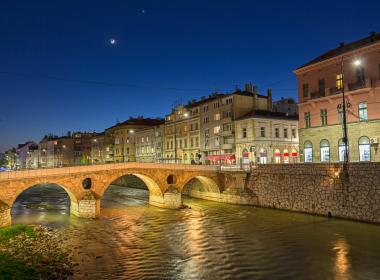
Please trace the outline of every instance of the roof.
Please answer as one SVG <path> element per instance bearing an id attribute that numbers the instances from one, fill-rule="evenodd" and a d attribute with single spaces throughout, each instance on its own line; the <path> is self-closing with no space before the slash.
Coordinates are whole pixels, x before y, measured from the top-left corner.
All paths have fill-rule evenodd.
<path id="1" fill-rule="evenodd" d="M 276 112 L 264 110 L 253 110 L 253 111 L 236 119 L 237 121 L 251 118 L 264 118 L 268 119 L 268 118 L 272 119 L 291 120 L 298 121 L 298 115 L 288 115 L 284 113 L 280 112 Z"/>
<path id="2" fill-rule="evenodd" d="M 183 107 L 187 108 L 190 108 L 198 106 L 202 104 L 207 103 L 216 99 L 221 98 L 222 98 L 234 95 L 239 95 L 252 97 L 253 95 L 253 93 L 248 91 L 238 89 L 231 93 L 215 93 L 211 94 L 206 98 L 201 98 L 203 99 L 197 101 L 193 100 L 194 101 L 188 101 L 190 102 Z M 269 97 L 261 94 L 257 94 L 258 97 L 263 98 L 267 98 Z"/>
<path id="3" fill-rule="evenodd" d="M 380 42 L 380 33 L 371 32 L 370 36 L 364 38 L 347 44 L 341 43 L 339 47 L 328 51 L 319 56 L 298 68 L 297 69 L 297 70 L 310 65 L 338 56 L 351 51 L 365 47 L 369 45 L 374 44 Z"/>
<path id="4" fill-rule="evenodd" d="M 119 123 L 106 129 L 106 130 L 117 127 L 124 126 L 129 126 L 127 125 L 134 126 L 156 126 L 162 124 L 164 124 L 164 120 L 159 118 L 154 119 L 150 118 L 131 118 L 121 123 Z"/>

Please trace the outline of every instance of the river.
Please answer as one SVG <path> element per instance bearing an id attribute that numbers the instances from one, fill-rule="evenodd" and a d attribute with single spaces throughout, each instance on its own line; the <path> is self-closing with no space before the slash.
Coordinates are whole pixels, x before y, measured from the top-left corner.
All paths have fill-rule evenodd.
<path id="1" fill-rule="evenodd" d="M 55 186 L 40 186 L 29 189 L 18 198 L 12 210 L 13 224 L 37 224 L 46 225 L 64 231 L 69 246 L 75 249 L 75 259 L 79 264 L 72 279 L 266 279 L 380 279 L 380 226 L 302 214 L 245 206 L 239 206 L 188 198 L 183 203 L 189 207 L 181 210 L 168 210 L 147 205 L 148 192 L 144 190 L 115 186 L 110 187 L 101 202 L 101 217 L 95 221 L 77 218 L 69 214 L 69 200 L 65 191 Z"/>

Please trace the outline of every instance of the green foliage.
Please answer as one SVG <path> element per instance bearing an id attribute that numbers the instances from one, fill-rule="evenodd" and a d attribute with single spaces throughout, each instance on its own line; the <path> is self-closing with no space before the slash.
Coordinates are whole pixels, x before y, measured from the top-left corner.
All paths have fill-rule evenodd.
<path id="1" fill-rule="evenodd" d="M 85 154 L 83 154 L 81 160 L 80 159 L 80 164 L 84 165 L 88 165 L 90 163 L 89 156 Z"/>
<path id="2" fill-rule="evenodd" d="M 30 237 L 34 237 L 37 235 L 36 234 L 33 227 L 32 226 L 24 225 L 18 225 L 14 226 L 3 228 L 0 229 L 0 243 L 7 241 L 12 238 L 22 233 L 24 233 Z"/>
<path id="3" fill-rule="evenodd" d="M 38 277 L 36 271 L 31 267 L 30 266 L 18 261 L 13 259 L 7 254 L 0 253 L 0 279 L 38 279 Z"/>

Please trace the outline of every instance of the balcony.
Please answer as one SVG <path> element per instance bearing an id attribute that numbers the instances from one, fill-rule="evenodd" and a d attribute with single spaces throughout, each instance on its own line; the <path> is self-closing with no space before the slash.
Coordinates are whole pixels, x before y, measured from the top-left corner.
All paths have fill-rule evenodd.
<path id="1" fill-rule="evenodd" d="M 370 88 L 372 85 L 372 80 L 370 78 L 366 78 L 366 79 L 352 83 L 349 83 L 348 86 L 348 90 L 351 91 L 352 91 L 365 88 Z"/>
<path id="2" fill-rule="evenodd" d="M 318 91 L 314 92 L 311 92 L 310 97 L 311 95 L 311 99 L 315 99 L 317 98 L 324 97 L 325 95 L 325 91 Z"/>

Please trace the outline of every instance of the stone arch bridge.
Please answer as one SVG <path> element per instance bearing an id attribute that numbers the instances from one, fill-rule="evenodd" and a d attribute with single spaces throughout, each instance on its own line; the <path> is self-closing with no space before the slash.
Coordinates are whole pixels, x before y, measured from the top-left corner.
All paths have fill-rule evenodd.
<path id="1" fill-rule="evenodd" d="M 184 186 L 192 180 L 197 180 L 202 189 L 201 198 L 218 201 L 223 191 L 227 189 L 235 188 L 243 182 L 230 173 L 219 172 L 216 167 L 208 166 L 144 163 L 118 163 L 110 164 L 44 169 L 8 172 L 0 173 L 0 227 L 11 225 L 11 209 L 18 196 L 24 191 L 36 185 L 49 183 L 59 185 L 68 193 L 71 201 L 70 209 L 71 213 L 77 216 L 87 218 L 97 218 L 100 213 L 100 200 L 109 186 L 120 177 L 127 175 L 133 175 L 141 179 L 149 189 L 149 204 L 159 207 L 176 209 L 182 206 L 181 194 L 184 190 Z"/>

